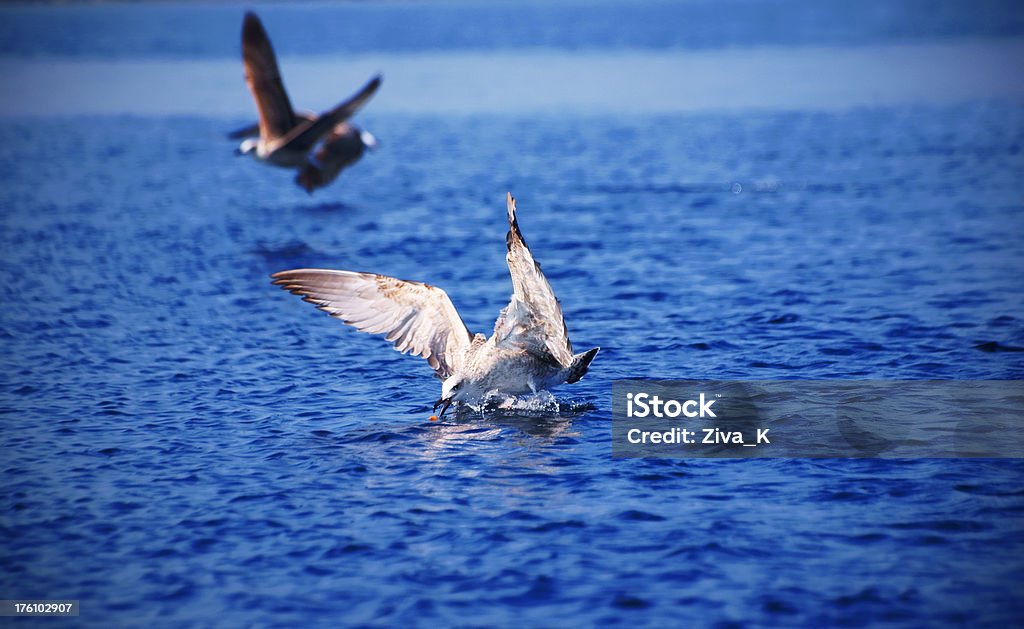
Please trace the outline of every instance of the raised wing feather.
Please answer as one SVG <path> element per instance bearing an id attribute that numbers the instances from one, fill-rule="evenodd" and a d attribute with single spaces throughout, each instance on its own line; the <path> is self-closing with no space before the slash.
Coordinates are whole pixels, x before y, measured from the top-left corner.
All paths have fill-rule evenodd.
<path id="1" fill-rule="evenodd" d="M 445 292 L 441 289 L 424 283 L 405 281 L 381 275 L 336 270 L 298 269 L 279 272 L 272 276 L 274 284 L 302 297 L 322 310 L 363 332 L 385 335 L 398 351 L 417 355 L 426 358 L 438 377 L 444 380 L 461 367 L 461 362 L 471 342 L 471 335 Z"/>
<path id="2" fill-rule="evenodd" d="M 238 140 L 248 138 L 258 138 L 260 135 L 260 125 L 258 122 L 248 126 L 237 129 L 228 133 L 227 138 L 234 140 Z M 307 123 L 311 123 L 316 119 L 317 115 L 307 112 L 300 112 L 296 111 L 294 114 L 296 124 Z"/>
<path id="3" fill-rule="evenodd" d="M 370 99 L 379 87 L 382 81 L 381 75 L 376 75 L 354 95 L 334 108 L 324 113 L 308 124 L 300 123 L 288 133 L 270 146 L 270 150 L 277 150 L 287 146 L 288 150 L 305 152 L 310 150 L 321 138 L 332 130 L 335 126 L 351 117 Z"/>
<path id="4" fill-rule="evenodd" d="M 261 137 L 265 140 L 271 140 L 282 137 L 294 128 L 296 122 L 292 107 L 283 84 L 272 45 L 260 20 L 253 12 L 247 12 L 244 17 L 242 36 L 242 50 L 246 81 L 256 103 L 259 115 L 259 128 Z"/>
<path id="5" fill-rule="evenodd" d="M 494 335 L 498 345 L 522 347 L 540 359 L 566 367 L 572 364 L 572 348 L 559 303 L 539 264 L 534 259 L 524 240 L 517 221 L 515 201 L 510 192 L 507 196 L 507 205 L 509 228 L 506 239 L 508 253 L 506 257 L 513 285 L 514 292 L 509 304 L 501 313 L 495 325 Z"/>

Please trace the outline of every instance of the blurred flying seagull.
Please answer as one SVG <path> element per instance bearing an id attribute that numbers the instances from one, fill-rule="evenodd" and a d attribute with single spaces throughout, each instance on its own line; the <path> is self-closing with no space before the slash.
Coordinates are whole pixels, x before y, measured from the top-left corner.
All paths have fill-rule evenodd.
<path id="1" fill-rule="evenodd" d="M 514 291 L 508 305 L 501 311 L 490 338 L 469 332 L 446 292 L 435 286 L 374 274 L 338 270 L 304 269 L 281 271 L 272 276 L 274 284 L 302 297 L 307 302 L 363 332 L 385 335 L 398 351 L 425 357 L 442 383 L 442 395 L 433 407 L 442 406 L 441 417 L 453 402 L 479 402 L 491 394 L 520 395 L 540 391 L 564 383 L 575 383 L 584 376 L 599 347 L 574 355 L 558 299 L 524 241 L 517 222 L 515 200 L 508 194 L 507 260 Z"/>
<path id="2" fill-rule="evenodd" d="M 376 147 L 376 140 L 371 134 L 345 122 L 370 99 L 382 82 L 379 75 L 370 80 L 357 94 L 330 110 L 318 115 L 293 110 L 281 78 L 273 48 L 260 20 L 253 12 L 246 12 L 242 32 L 242 49 L 246 80 L 257 106 L 259 117 L 258 124 L 235 131 L 228 136 L 235 139 L 244 138 L 238 150 L 238 154 L 252 154 L 260 161 L 276 166 L 300 169 L 295 182 L 310 192 L 331 182 L 343 168 L 357 161 L 366 149 Z M 321 139 L 322 143 L 316 154 L 310 154 Z"/>

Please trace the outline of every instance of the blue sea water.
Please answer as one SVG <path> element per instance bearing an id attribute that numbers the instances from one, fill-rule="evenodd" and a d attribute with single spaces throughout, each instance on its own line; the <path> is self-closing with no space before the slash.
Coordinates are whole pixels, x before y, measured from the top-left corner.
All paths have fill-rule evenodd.
<path id="1" fill-rule="evenodd" d="M 123 115 L 1 118 L 0 321 L 0 598 L 79 598 L 82 625 L 214 625 L 443 624 L 475 626 L 629 624 L 910 626 L 1019 623 L 1024 613 L 1024 464 L 1017 460 L 624 460 L 611 457 L 611 381 L 622 378 L 811 379 L 1024 379 L 1024 105 L 981 100 L 954 105 L 915 104 L 844 111 L 721 111 L 652 115 L 575 114 L 425 115 L 365 112 L 359 119 L 381 139 L 381 148 L 311 198 L 291 183 L 291 175 L 235 157 L 223 132 L 246 119 Z M 516 194 L 524 235 L 559 295 L 576 348 L 603 347 L 584 381 L 555 390 L 556 403 L 526 411 L 427 422 L 439 385 L 423 361 L 392 352 L 381 339 L 356 333 L 268 283 L 270 272 L 305 266 L 369 270 L 445 287 L 471 330 L 487 332 L 511 291 L 504 259 L 504 194 Z M 132 35 L 126 56 L 175 47 L 176 37 L 149 26 Z M 136 8 L 130 13 L 72 7 L 100 25 L 129 18 L 149 23 L 168 7 Z M 57 36 L 7 47 L 4 54 L 84 54 Z M 273 9 L 275 34 L 299 28 L 319 8 Z M 876 30 L 852 28 L 841 42 L 878 39 Z M 445 25 L 446 4 L 417 10 Z M 565 8 L 534 8 L 557 23 Z"/>
<path id="2" fill-rule="evenodd" d="M 462 0 L 355 2 L 257 2 L 165 2 L 141 9 L 118 3 L 73 5 L 54 11 L 52 7 L 28 4 L 0 8 L 0 55 L 123 58 L 237 56 L 238 17 L 245 9 L 255 9 L 269 24 L 295 27 L 273 30 L 275 46 L 292 54 L 407 52 L 495 50 L 531 47 L 566 50 L 705 49 L 767 45 L 862 45 L 890 41 L 926 41 L 952 37 L 981 38 L 1018 37 L 1024 33 L 1024 15 L 1013 0 L 866 0 L 862 2 L 785 0 L 660 0 L 634 4 L 620 0 L 500 0 L 485 3 Z"/>

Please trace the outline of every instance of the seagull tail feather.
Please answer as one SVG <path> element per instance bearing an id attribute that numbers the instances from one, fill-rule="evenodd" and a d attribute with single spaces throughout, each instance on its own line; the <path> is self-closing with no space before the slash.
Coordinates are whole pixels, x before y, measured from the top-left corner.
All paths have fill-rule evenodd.
<path id="1" fill-rule="evenodd" d="M 574 355 L 572 363 L 569 369 L 569 373 L 567 377 L 566 382 L 570 384 L 578 382 L 587 372 L 590 364 L 600 349 L 600 347 L 595 347 L 585 352 Z"/>

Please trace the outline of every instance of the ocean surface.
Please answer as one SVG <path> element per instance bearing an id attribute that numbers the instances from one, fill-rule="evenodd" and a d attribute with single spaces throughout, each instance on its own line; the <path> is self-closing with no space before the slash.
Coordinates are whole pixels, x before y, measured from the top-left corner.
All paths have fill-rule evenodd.
<path id="1" fill-rule="evenodd" d="M 1024 460 L 620 460 L 611 456 L 611 382 L 627 378 L 731 379 L 1024 380 L 1024 100 L 998 90 L 952 99 L 922 89 L 873 106 L 852 95 L 853 106 L 718 107 L 651 112 L 532 107 L 441 112 L 430 106 L 363 111 L 358 119 L 382 144 L 330 187 L 307 197 L 290 174 L 237 157 L 224 133 L 254 116 L 237 65 L 216 115 L 206 115 L 186 89 L 177 96 L 189 113 L 154 114 L 148 102 L 112 103 L 108 113 L 9 112 L 0 117 L 0 488 L 0 598 L 80 599 L 79 626 L 578 625 L 1005 625 L 1024 619 Z M 354 52 L 397 63 L 431 51 L 495 60 L 494 76 L 502 76 L 500 23 L 543 58 L 570 60 L 579 49 L 685 55 L 687 51 L 781 45 L 795 59 L 807 46 L 995 45 L 1024 36 L 1021 14 L 1002 3 L 812 3 L 735 1 L 731 11 L 706 2 L 656 3 L 635 11 L 623 2 L 526 4 L 526 12 L 449 3 L 257 6 L 279 50 L 297 55 Z M 444 287 L 472 331 L 488 333 L 511 291 L 504 255 L 505 191 L 516 195 L 523 234 L 559 296 L 575 347 L 603 347 L 584 380 L 512 409 L 427 420 L 440 386 L 423 360 L 400 355 L 379 338 L 357 333 L 269 283 L 271 272 L 308 266 L 378 272 Z M 0 13 L 0 65 L 174 60 L 176 71 L 235 60 L 242 5 L 6 7 Z M 323 26 L 332 20 L 348 25 L 336 41 Z"/>

